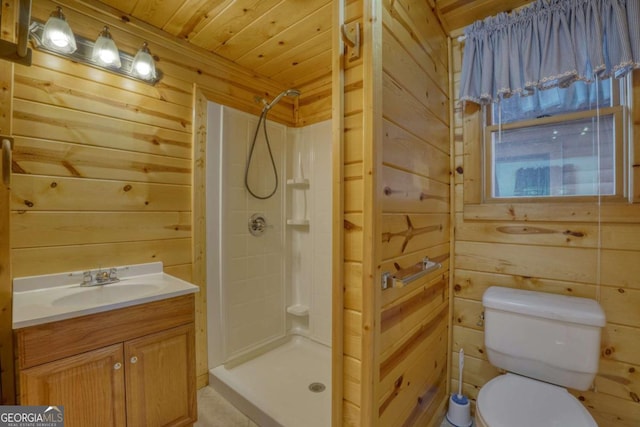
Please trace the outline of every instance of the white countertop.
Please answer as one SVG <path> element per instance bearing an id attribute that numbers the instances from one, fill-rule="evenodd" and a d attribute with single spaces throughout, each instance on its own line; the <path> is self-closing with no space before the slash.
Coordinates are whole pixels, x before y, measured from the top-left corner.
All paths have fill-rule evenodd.
<path id="1" fill-rule="evenodd" d="M 87 287 L 81 287 L 83 271 L 19 278 L 13 279 L 13 329 L 17 329 L 121 308 L 198 292 L 198 286 L 164 273 L 162 262 L 117 267 L 119 282 L 110 284 Z"/>

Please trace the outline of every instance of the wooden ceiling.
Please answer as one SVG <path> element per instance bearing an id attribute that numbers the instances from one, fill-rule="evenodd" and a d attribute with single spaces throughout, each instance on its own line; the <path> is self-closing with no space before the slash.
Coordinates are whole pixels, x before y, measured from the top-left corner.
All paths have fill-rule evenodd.
<path id="1" fill-rule="evenodd" d="M 286 87 L 302 87 L 331 74 L 331 57 L 332 0 L 103 0 L 99 0 L 125 14 L 129 15 L 236 63 L 263 76 L 270 78 Z M 464 27 L 478 19 L 528 4 L 532 0 L 384 0 L 389 1 L 426 1 L 435 9 L 448 33 L 455 35 Z"/>
<path id="2" fill-rule="evenodd" d="M 458 35 L 462 29 L 479 19 L 495 15 L 501 12 L 508 12 L 531 3 L 533 0 L 428 0 L 435 3 L 436 11 L 443 25 L 445 31 L 451 35 Z"/>
<path id="3" fill-rule="evenodd" d="M 124 13 L 232 61 L 263 76 L 268 77 L 288 87 L 301 87 L 321 77 L 331 73 L 331 34 L 332 12 L 331 0 L 106 0 L 100 1 Z"/>

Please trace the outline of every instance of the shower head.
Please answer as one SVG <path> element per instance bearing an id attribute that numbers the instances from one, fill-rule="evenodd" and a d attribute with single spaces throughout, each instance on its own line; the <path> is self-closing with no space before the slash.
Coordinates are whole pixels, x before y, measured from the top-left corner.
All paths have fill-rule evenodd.
<path id="1" fill-rule="evenodd" d="M 300 96 L 300 91 L 297 89 L 291 88 L 282 92 L 274 98 L 272 102 L 266 105 L 263 109 L 263 111 L 268 111 L 280 101 L 282 97 L 286 96 L 291 97 L 295 97 Z"/>

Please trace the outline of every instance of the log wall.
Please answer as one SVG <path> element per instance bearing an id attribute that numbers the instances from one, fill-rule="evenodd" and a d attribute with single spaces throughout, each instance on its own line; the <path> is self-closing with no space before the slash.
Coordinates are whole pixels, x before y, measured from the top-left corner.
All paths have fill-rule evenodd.
<path id="1" fill-rule="evenodd" d="M 599 370 L 593 389 L 586 391 L 570 390 L 589 410 L 601 427 L 629 427 L 640 425 L 640 319 L 638 307 L 640 300 L 640 205 L 625 202 L 599 205 L 595 203 L 562 203 L 481 204 L 480 182 L 481 112 L 472 103 L 464 110 L 457 105 L 455 117 L 455 268 L 453 318 L 452 389 L 458 386 L 457 351 L 463 347 L 466 355 L 463 391 L 474 400 L 481 386 L 500 373 L 487 360 L 483 342 L 482 295 L 487 286 L 495 285 L 598 299 L 607 316 L 607 326 L 603 329 Z M 639 181 L 637 177 L 640 128 L 640 71 L 633 75 L 633 138 L 631 144 L 635 157 L 626 168 L 632 166 L 636 176 L 633 180 L 631 199 L 637 199 Z M 461 62 L 461 46 L 454 41 L 454 66 L 452 70 L 458 92 Z"/>
<path id="2" fill-rule="evenodd" d="M 0 372 L 0 405 L 15 404 L 15 391 L 13 366 L 12 315 L 12 291 L 11 282 L 12 278 L 10 258 L 11 245 L 10 240 L 10 214 L 9 210 L 10 196 L 10 187 L 0 178 Z M 0 65 L 0 124 L 0 136 L 8 136 L 12 135 L 12 107 L 14 64 L 2 61 Z M 14 32 L 8 29 L 15 28 L 17 14 L 16 5 L 10 2 L 2 2 L 0 12 L 0 39 L 14 44 L 16 38 Z M 4 176 L 6 172 L 3 157 L 0 163 L 0 177 Z M 5 157 L 1 152 L 0 156 Z"/>
<path id="3" fill-rule="evenodd" d="M 366 391 L 368 382 L 366 378 L 372 370 L 370 363 L 366 360 L 372 353 L 363 350 L 365 341 L 370 342 L 372 331 L 371 326 L 365 326 L 363 297 L 366 292 L 364 282 L 367 275 L 363 270 L 370 267 L 370 260 L 365 259 L 365 239 L 370 239 L 371 231 L 365 230 L 363 225 L 365 186 L 370 185 L 371 177 L 366 176 L 363 172 L 366 166 L 364 155 L 368 145 L 365 141 L 365 120 L 370 120 L 370 116 L 365 116 L 365 106 L 364 85 L 366 69 L 371 69 L 370 51 L 364 51 L 361 58 L 350 62 L 342 55 L 341 65 L 343 69 L 343 90 L 344 95 L 343 108 L 343 180 L 342 184 L 343 202 L 343 286 L 344 290 L 343 305 L 343 355 L 342 359 L 343 385 L 342 422 L 344 426 L 358 426 L 365 425 L 364 420 L 368 420 L 371 411 L 367 409 L 368 403 L 362 394 Z M 344 22 L 348 24 L 358 22 L 362 30 L 361 38 L 364 45 L 370 45 L 371 29 L 364 17 L 367 0 L 362 0 L 342 1 Z"/>
<path id="4" fill-rule="evenodd" d="M 361 22 L 363 46 L 362 59 L 344 62 L 345 85 L 344 132 L 344 360 L 343 421 L 345 425 L 364 426 L 432 425 L 441 422 L 446 403 L 448 339 L 450 231 L 450 166 L 448 40 L 427 2 L 408 0 L 390 1 L 354 1 L 347 4 L 345 22 Z M 401 275 L 412 269 L 425 256 L 442 263 L 442 268 L 402 288 L 380 289 L 381 272 Z"/>
<path id="5" fill-rule="evenodd" d="M 68 0 L 63 1 L 35 0 L 33 4 L 33 18 L 44 21 L 59 3 L 75 33 L 93 39 L 104 24 L 108 24 L 120 50 L 133 53 L 147 40 L 164 78 L 157 84 L 151 86 L 49 54 L 34 50 L 32 67 L 7 66 L 2 62 L 3 116 L 10 124 L 16 141 L 12 166 L 13 180 L 10 203 L 12 277 L 88 269 L 116 265 L 162 261 L 166 272 L 201 285 L 197 303 L 197 370 L 200 386 L 207 381 L 204 276 L 201 260 L 202 241 L 193 237 L 193 224 L 203 220 L 201 206 L 193 203 L 193 168 L 202 155 L 202 146 L 192 144 L 203 139 L 200 117 L 193 118 L 195 87 L 201 88 L 210 100 L 258 115 L 261 107 L 254 99 L 257 94 L 277 94 L 286 88 L 281 85 L 160 31 L 131 17 L 122 18 L 120 13 L 97 2 Z M 269 118 L 293 126 L 325 119 L 331 115 L 330 91 L 322 91 L 323 82 L 316 82 L 319 91 L 298 109 L 286 102 L 275 106 Z M 11 282 L 3 279 L 0 291 L 1 307 L 11 306 Z M 10 336 L 2 335 L 2 361 L 11 360 Z M 3 23 L 6 15 L 4 11 L 15 2 L 3 3 Z M 1 328 L 10 327 L 10 313 Z M 3 363 L 3 372 L 11 372 L 11 367 Z M 301 119 L 308 106 L 309 118 Z"/>
<path id="6" fill-rule="evenodd" d="M 442 264 L 441 268 L 401 288 L 390 288 L 380 292 L 376 324 L 380 324 L 377 354 L 375 409 L 379 426 L 440 425 L 447 399 L 447 378 L 450 235 L 450 162 L 449 61 L 448 38 L 428 2 L 416 0 L 384 0 L 382 4 L 382 116 L 381 125 L 382 141 L 377 192 L 381 214 L 375 240 L 381 245 L 378 253 L 379 271 L 401 276 L 412 271 L 425 256 Z"/>

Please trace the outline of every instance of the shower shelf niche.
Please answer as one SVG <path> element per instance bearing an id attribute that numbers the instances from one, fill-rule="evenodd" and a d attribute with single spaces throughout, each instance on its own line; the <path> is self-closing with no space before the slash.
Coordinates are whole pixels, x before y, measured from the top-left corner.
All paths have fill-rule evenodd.
<path id="1" fill-rule="evenodd" d="M 292 226 L 300 226 L 307 227 L 310 225 L 310 221 L 307 219 L 287 219 L 287 225 Z"/>
<path id="2" fill-rule="evenodd" d="M 301 317 L 310 315 L 309 314 L 309 308 L 307 305 L 301 304 L 293 304 L 295 305 L 288 306 L 286 310 L 290 314 Z"/>
<path id="3" fill-rule="evenodd" d="M 309 179 L 305 178 L 293 178 L 291 179 L 287 179 L 286 184 L 292 187 L 303 188 L 308 188 L 310 184 Z"/>

